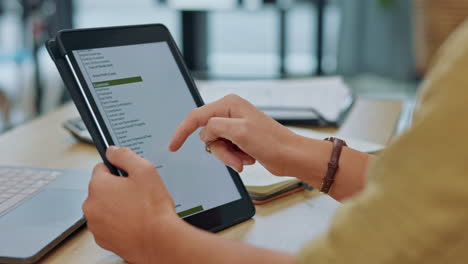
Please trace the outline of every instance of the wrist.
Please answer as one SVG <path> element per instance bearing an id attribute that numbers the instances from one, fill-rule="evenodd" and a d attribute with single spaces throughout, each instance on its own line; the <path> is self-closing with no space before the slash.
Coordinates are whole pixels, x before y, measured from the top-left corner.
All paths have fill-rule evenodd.
<path id="1" fill-rule="evenodd" d="M 333 143 L 329 141 L 312 139 L 300 136 L 299 135 L 294 144 L 291 144 L 290 153 L 290 163 L 288 172 L 288 176 L 292 176 L 297 178 L 306 183 L 310 186 L 316 189 L 320 189 L 324 178 L 327 172 L 330 159 L 333 149 Z M 356 193 L 360 192 L 365 186 L 365 173 L 369 164 L 370 160 L 372 156 L 352 149 L 347 147 L 343 147 L 339 161 L 339 167 L 336 173 L 334 182 L 329 195 L 338 200 L 342 200 L 352 196 Z"/>
<path id="2" fill-rule="evenodd" d="M 289 145 L 288 154 L 288 162 L 286 174 L 288 176 L 296 177 L 314 188 L 320 188 L 322 181 L 327 169 L 327 165 L 332 151 L 332 143 L 327 141 L 313 139 L 297 135 L 296 135 L 293 143 Z"/>
<path id="3" fill-rule="evenodd" d="M 186 229 L 194 228 L 174 213 L 168 215 L 155 217 L 146 229 L 146 239 L 145 252 L 141 255 L 146 257 L 142 263 L 152 264 L 153 263 L 171 263 L 174 254 L 177 254 L 177 245 L 181 244 L 183 237 L 183 232 L 187 232 Z"/>

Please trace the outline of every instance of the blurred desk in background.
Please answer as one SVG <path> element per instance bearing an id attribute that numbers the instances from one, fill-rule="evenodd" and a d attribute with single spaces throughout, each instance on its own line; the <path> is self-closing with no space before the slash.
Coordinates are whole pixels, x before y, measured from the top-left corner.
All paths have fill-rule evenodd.
<path id="1" fill-rule="evenodd" d="M 313 239 L 326 230 L 333 215 L 339 204 L 328 196 L 324 196 L 315 191 L 305 191 L 262 205 L 257 205 L 257 215 L 252 219 L 221 232 L 217 235 L 230 239 L 242 241 L 253 245 L 287 251 L 293 253 L 298 251 L 306 241 Z M 101 160 L 94 146 L 78 142 L 62 128 L 62 124 L 65 120 L 79 116 L 73 104 L 68 104 L 53 112 L 0 136 L 0 146 L 8 151 L 0 152 L 0 165 L 35 166 L 54 168 L 91 168 Z M 348 132 L 357 135 L 363 135 L 370 138 L 381 138 L 386 141 L 381 135 L 391 135 L 395 128 L 395 122 L 386 123 L 389 116 L 398 117 L 401 109 L 401 103 L 388 101 L 362 99 L 357 102 L 356 112 L 350 114 Z M 82 228 L 66 240 L 39 262 L 48 264 L 69 263 L 122 263 L 120 259 L 111 253 L 101 249 L 96 245 L 91 234 L 86 228 Z M 277 232 L 286 226 L 283 232 Z M 336 131 L 328 129 L 331 133 Z"/>

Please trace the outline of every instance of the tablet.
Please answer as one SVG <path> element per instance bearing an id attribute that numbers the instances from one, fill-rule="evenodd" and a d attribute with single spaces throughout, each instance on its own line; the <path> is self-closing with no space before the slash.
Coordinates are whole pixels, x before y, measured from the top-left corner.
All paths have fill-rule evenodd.
<path id="1" fill-rule="evenodd" d="M 238 174 L 223 164 L 212 155 L 206 153 L 204 144 L 195 134 L 189 138 L 182 149 L 175 153 L 169 152 L 167 147 L 176 128 L 192 109 L 202 106 L 203 102 L 175 43 L 166 27 L 160 24 L 148 25 L 60 31 L 56 38 L 47 42 L 47 48 L 59 71 L 105 163 L 115 175 L 125 176 L 125 172 L 120 171 L 109 163 L 105 157 L 105 149 L 112 145 L 130 148 L 138 154 L 153 163 L 158 170 L 176 205 L 177 214 L 188 222 L 205 230 L 217 231 L 252 217 L 256 211 Z"/>

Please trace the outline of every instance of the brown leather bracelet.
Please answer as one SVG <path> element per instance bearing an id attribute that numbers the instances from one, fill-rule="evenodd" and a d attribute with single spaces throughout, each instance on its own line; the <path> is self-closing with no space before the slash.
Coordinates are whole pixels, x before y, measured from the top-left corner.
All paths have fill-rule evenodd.
<path id="1" fill-rule="evenodd" d="M 332 137 L 330 137 L 323 140 L 329 141 L 333 143 L 333 148 L 330 160 L 328 164 L 328 168 L 325 177 L 323 178 L 322 185 L 320 189 L 320 192 L 327 194 L 329 193 L 334 182 L 335 178 L 335 176 L 339 167 L 339 161 L 343 146 L 347 146 L 346 142 L 340 139 Z"/>

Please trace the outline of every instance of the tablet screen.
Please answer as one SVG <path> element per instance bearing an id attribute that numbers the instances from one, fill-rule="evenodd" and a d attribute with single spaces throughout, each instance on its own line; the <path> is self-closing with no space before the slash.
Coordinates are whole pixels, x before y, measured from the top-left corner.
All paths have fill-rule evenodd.
<path id="1" fill-rule="evenodd" d="M 204 144 L 198 138 L 197 134 L 191 136 L 178 152 L 172 153 L 167 150 L 168 144 L 176 128 L 191 110 L 197 107 L 188 87 L 166 42 L 152 43 L 72 51 L 95 102 L 116 146 L 128 147 L 155 165 L 174 200 L 177 212 L 182 218 L 241 199 L 241 196 L 231 176 L 225 166 L 204 150 Z"/>

